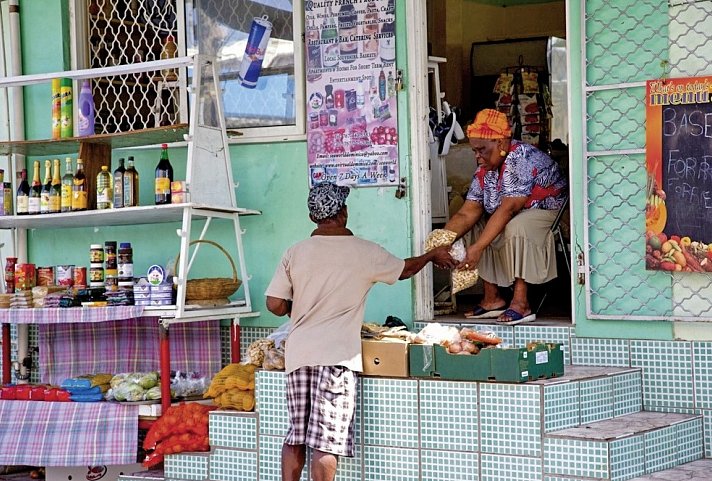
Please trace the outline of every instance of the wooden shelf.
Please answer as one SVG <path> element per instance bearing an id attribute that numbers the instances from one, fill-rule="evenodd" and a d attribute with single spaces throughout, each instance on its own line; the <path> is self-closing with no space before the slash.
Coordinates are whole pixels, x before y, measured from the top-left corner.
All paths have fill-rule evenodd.
<path id="1" fill-rule="evenodd" d="M 229 218 L 235 213 L 242 215 L 259 215 L 260 211 L 248 209 L 224 207 L 190 203 L 181 204 L 154 205 L 134 207 L 51 214 L 12 216 L 0 217 L 0 229 L 7 229 L 20 228 L 31 229 L 93 227 L 178 222 L 182 220 L 184 209 L 190 208 L 194 216 L 206 218 L 210 217 Z"/>
<path id="2" fill-rule="evenodd" d="M 177 124 L 175 125 L 144 129 L 137 131 L 67 138 L 54 140 L 50 139 L 0 142 L 0 155 L 18 154 L 32 156 L 53 156 L 78 153 L 80 144 L 97 144 L 106 145 L 113 149 L 153 145 L 164 143 L 181 142 L 185 140 L 184 135 L 188 134 L 188 124 Z"/>

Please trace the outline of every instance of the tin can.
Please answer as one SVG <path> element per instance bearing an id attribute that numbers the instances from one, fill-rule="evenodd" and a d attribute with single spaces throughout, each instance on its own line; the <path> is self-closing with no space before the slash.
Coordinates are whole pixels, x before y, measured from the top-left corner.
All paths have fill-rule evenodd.
<path id="1" fill-rule="evenodd" d="M 12 184 L 9 182 L 3 182 L 3 202 L 2 215 L 7 216 L 13 216 L 13 193 Z"/>
<path id="2" fill-rule="evenodd" d="M 74 275 L 75 269 L 74 265 L 57 265 L 55 268 L 55 281 L 58 286 L 71 287 L 75 285 L 74 280 Z"/>
<path id="3" fill-rule="evenodd" d="M 37 267 L 37 286 L 53 286 L 55 283 L 55 268 L 51 266 L 49 267 Z"/>
<path id="4" fill-rule="evenodd" d="M 87 267 L 74 267 L 72 275 L 72 282 L 75 287 L 81 288 L 85 288 L 87 285 Z"/>
<path id="5" fill-rule="evenodd" d="M 29 290 L 35 287 L 36 279 L 36 272 L 35 265 L 30 263 L 26 264 L 15 264 L 15 288 L 19 290 Z"/>
<path id="6" fill-rule="evenodd" d="M 271 35 L 272 25 L 266 15 L 261 17 L 257 17 L 253 19 L 241 65 L 238 75 L 238 80 L 243 87 L 250 88 L 255 88 L 260 75 L 261 68 L 267 46 Z"/>

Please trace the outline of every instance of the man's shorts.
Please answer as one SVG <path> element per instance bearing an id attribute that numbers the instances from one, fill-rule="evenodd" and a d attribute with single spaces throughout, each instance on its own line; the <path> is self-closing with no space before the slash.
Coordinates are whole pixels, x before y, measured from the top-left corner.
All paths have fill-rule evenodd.
<path id="1" fill-rule="evenodd" d="M 357 381 L 356 373 L 342 366 L 306 366 L 289 373 L 286 380 L 287 401 L 290 425 L 285 440 L 285 444 L 296 445 L 303 444 L 317 450 L 341 456 L 354 457 L 354 427 Z"/>

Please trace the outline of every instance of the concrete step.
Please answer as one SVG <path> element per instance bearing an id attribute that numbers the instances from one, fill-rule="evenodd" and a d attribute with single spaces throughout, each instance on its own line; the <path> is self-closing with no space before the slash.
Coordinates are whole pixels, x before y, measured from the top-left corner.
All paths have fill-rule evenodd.
<path id="1" fill-rule="evenodd" d="M 642 411 L 622 416 L 549 433 L 544 436 L 544 473 L 556 476 L 569 476 L 574 478 L 619 481 L 627 480 L 661 471 L 703 458 L 703 424 L 701 415 L 651 412 Z"/>
<path id="2" fill-rule="evenodd" d="M 632 481 L 709 481 L 712 477 L 712 459 L 702 459 L 678 466 L 674 468 L 662 471 L 636 478 Z"/>

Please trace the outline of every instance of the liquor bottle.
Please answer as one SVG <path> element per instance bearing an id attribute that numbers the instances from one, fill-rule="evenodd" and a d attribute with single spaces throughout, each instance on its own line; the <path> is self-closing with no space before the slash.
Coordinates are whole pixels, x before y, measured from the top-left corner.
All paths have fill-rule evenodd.
<path id="1" fill-rule="evenodd" d="M 354 39 L 358 34 L 357 21 L 358 19 L 355 8 L 352 4 L 341 5 L 338 16 L 340 45 L 340 61 L 346 64 L 354 62 L 358 56 L 358 42 Z"/>
<path id="2" fill-rule="evenodd" d="M 379 97 L 382 102 L 386 100 L 387 91 L 386 78 L 383 69 L 381 69 L 380 72 L 378 81 L 378 85 Z"/>
<path id="3" fill-rule="evenodd" d="M 160 59 L 171 59 L 176 57 L 177 50 L 177 46 L 174 39 L 173 35 L 168 35 L 165 40 L 160 56 Z M 177 81 L 178 79 L 176 72 L 174 68 L 160 70 L 163 76 L 165 81 L 172 82 Z"/>
<path id="4" fill-rule="evenodd" d="M 326 68 L 330 68 L 338 66 L 339 62 L 339 55 L 340 51 L 339 46 L 339 38 L 334 17 L 330 7 L 327 17 L 324 21 L 321 32 L 321 38 L 323 46 L 323 60 L 322 65 Z"/>
<path id="5" fill-rule="evenodd" d="M 307 54 L 307 81 L 312 82 L 320 79 L 321 77 L 320 69 L 322 68 L 322 47 L 319 41 L 320 34 L 318 28 L 316 28 L 315 22 L 312 18 L 307 24 L 305 38 L 306 38 Z"/>
<path id="6" fill-rule="evenodd" d="M 88 188 L 86 176 L 84 172 L 82 159 L 78 158 L 77 161 L 77 170 L 73 177 L 72 192 L 72 211 L 84 211 L 88 209 Z"/>
<path id="7" fill-rule="evenodd" d="M 60 163 L 60 159 L 54 159 L 53 164 L 53 174 L 50 187 L 49 206 L 49 213 L 59 213 L 61 210 L 61 192 Z"/>
<path id="8" fill-rule="evenodd" d="M 34 168 L 33 179 L 30 190 L 29 195 L 28 213 L 31 215 L 40 214 L 40 210 L 41 196 L 42 186 L 40 178 L 40 161 L 35 159 L 34 164 Z"/>
<path id="9" fill-rule="evenodd" d="M 47 159 L 45 162 L 45 171 L 44 180 L 41 187 L 40 204 L 40 214 L 49 214 L 49 201 L 51 186 L 51 160 Z"/>
<path id="10" fill-rule="evenodd" d="M 124 174 L 126 170 L 124 166 L 124 158 L 119 158 L 119 166 L 114 170 L 113 175 L 113 208 L 120 208 L 124 206 L 123 190 Z"/>
<path id="11" fill-rule="evenodd" d="M 384 64 L 390 64 L 395 62 L 396 49 L 395 46 L 395 18 L 391 15 L 386 23 L 383 24 L 381 28 L 381 37 L 379 40 L 379 48 L 381 60 Z"/>
<path id="12" fill-rule="evenodd" d="M 124 174 L 123 183 L 123 207 L 133 207 L 139 205 L 139 175 L 134 165 L 134 156 L 128 156 L 128 165 Z"/>
<path id="13" fill-rule="evenodd" d="M 65 162 L 65 173 L 62 179 L 60 208 L 61 212 L 70 212 L 72 209 L 72 201 L 73 179 L 74 175 L 72 165 L 72 160 L 70 157 L 66 157 Z"/>
<path id="14" fill-rule="evenodd" d="M 155 170 L 155 204 L 158 205 L 171 203 L 171 192 L 170 185 L 173 180 L 173 169 L 168 157 L 167 144 L 162 144 L 162 150 L 160 159 Z"/>
<path id="15" fill-rule="evenodd" d="M 363 34 L 366 38 L 363 42 L 362 49 L 363 56 L 367 58 L 372 58 L 376 56 L 378 52 L 379 41 L 376 36 L 379 32 L 379 19 L 378 8 L 376 5 L 375 1 L 369 1 L 366 8 L 366 14 L 364 15 Z"/>
<path id="16" fill-rule="evenodd" d="M 21 174 L 21 180 L 18 186 L 16 193 L 16 211 L 17 215 L 28 215 L 29 211 L 29 199 L 30 187 L 27 178 L 27 169 L 22 169 Z"/>
<path id="17" fill-rule="evenodd" d="M 109 166 L 103 165 L 100 172 L 97 174 L 96 189 L 96 193 L 97 209 L 99 210 L 110 209 L 113 204 L 113 175 L 109 172 L 108 167 Z"/>

